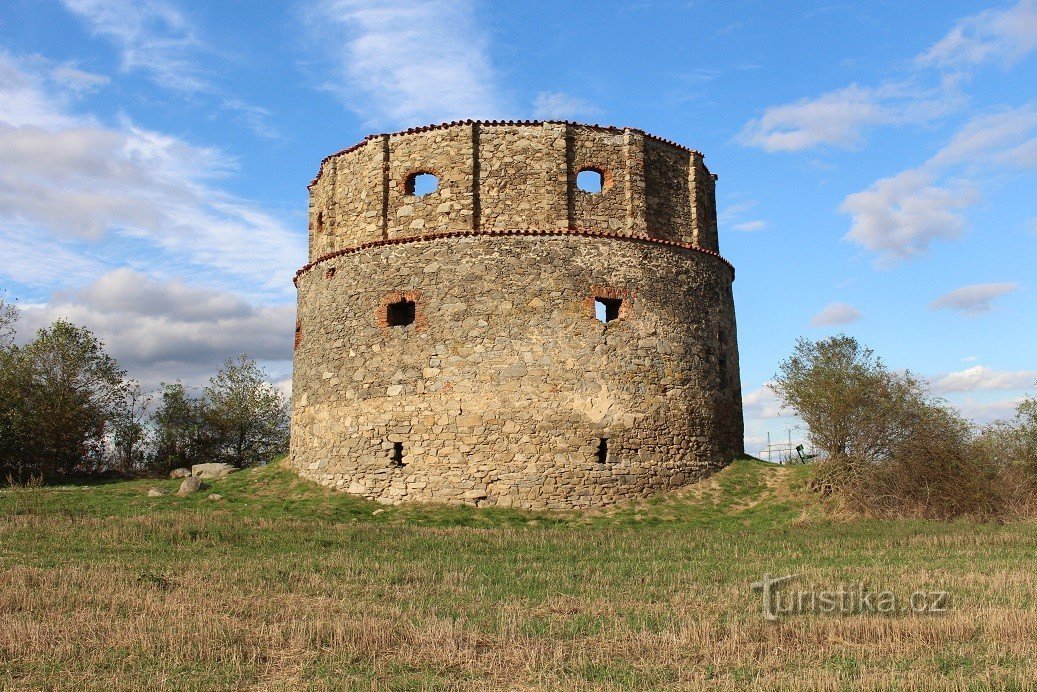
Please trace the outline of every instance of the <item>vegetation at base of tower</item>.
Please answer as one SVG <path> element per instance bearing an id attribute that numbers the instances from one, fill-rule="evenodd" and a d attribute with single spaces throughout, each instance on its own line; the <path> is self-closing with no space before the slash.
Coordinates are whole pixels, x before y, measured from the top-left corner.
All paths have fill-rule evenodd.
<path id="1" fill-rule="evenodd" d="M 813 465 L 780 467 L 744 459 L 688 489 L 605 511 L 544 513 L 427 505 L 385 506 L 321 488 L 275 463 L 211 482 L 212 501 L 203 493 L 177 497 L 178 479 L 0 489 L 0 689 L 100 689 L 165 688 L 203 690 L 244 689 L 1028 689 L 1037 685 L 1031 654 L 1037 646 L 1037 575 L 1032 568 L 1036 537 L 1031 523 L 871 519 L 829 516 L 809 488 Z M 760 594 L 749 588 L 764 573 L 797 575 L 790 588 L 859 583 L 905 596 L 917 590 L 948 590 L 951 605 L 944 615 L 790 615 L 773 624 L 762 620 Z M 167 495 L 148 498 L 151 486 Z"/>
<path id="2" fill-rule="evenodd" d="M 178 465 L 221 460 L 240 466 L 267 462 L 288 448 L 288 401 L 267 382 L 268 376 L 253 359 L 244 355 L 225 361 L 201 396 L 192 398 L 181 384 L 167 385 L 158 405 L 126 373 L 89 330 L 61 319 L 39 331 L 29 343 L 16 346 L 13 337 L 18 311 L 0 297 L 0 482 L 20 483 L 58 480 L 65 477 L 117 473 L 166 472 Z"/>
<path id="3" fill-rule="evenodd" d="M 1013 421 L 1000 421 L 979 430 L 946 403 L 931 394 L 925 381 L 908 371 L 892 371 L 870 350 L 851 337 L 840 335 L 816 342 L 800 339 L 792 355 L 782 362 L 771 386 L 786 407 L 807 423 L 809 439 L 822 454 L 813 482 L 815 489 L 838 498 L 852 510 L 880 516 L 910 515 L 944 519 L 965 515 L 986 518 L 1033 514 L 1037 507 L 1032 499 L 1037 486 L 1037 403 L 1032 399 L 1023 400 Z"/>

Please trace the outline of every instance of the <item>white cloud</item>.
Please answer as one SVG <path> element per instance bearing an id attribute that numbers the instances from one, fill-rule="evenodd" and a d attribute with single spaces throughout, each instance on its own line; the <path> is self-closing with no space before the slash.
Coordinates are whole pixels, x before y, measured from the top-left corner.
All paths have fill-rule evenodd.
<path id="1" fill-rule="evenodd" d="M 95 91 L 109 84 L 111 80 L 107 76 L 80 70 L 71 64 L 67 63 L 55 68 L 51 73 L 52 79 L 63 86 L 76 93 L 86 93 Z"/>
<path id="2" fill-rule="evenodd" d="M 750 199 L 734 202 L 718 212 L 718 222 L 722 227 L 730 225 L 733 230 L 745 232 L 751 232 L 761 230 L 768 226 L 768 221 L 760 219 L 746 219 L 750 212 L 758 206 L 758 201 Z M 731 195 L 736 198 L 741 195 Z"/>
<path id="3" fill-rule="evenodd" d="M 968 68 L 992 61 L 997 61 L 1004 65 L 1010 65 L 1037 48 L 1037 3 L 1033 0 L 1021 0 L 1007 9 L 987 10 L 959 21 L 950 32 L 916 59 L 919 65 L 946 68 Z"/>
<path id="4" fill-rule="evenodd" d="M 1017 108 L 1007 108 L 974 117 L 959 130 L 954 135 L 926 164 L 929 168 L 960 164 L 971 165 L 983 165 L 1008 163 L 1022 167 L 1037 164 L 1037 138 L 1032 137 L 1037 133 L 1037 107 L 1032 104 Z"/>
<path id="5" fill-rule="evenodd" d="M 951 404 L 956 408 L 968 419 L 978 424 L 985 424 L 998 420 L 1012 417 L 1024 397 L 1017 397 L 992 401 L 982 401 L 967 397 L 960 401 L 955 401 Z"/>
<path id="6" fill-rule="evenodd" d="M 197 384 L 202 383 L 226 357 L 246 352 L 262 361 L 287 362 L 292 356 L 294 305 L 257 306 L 234 294 L 186 285 L 180 281 L 160 282 L 126 268 L 107 273 L 83 289 L 55 294 L 49 304 L 23 309 L 19 337 L 23 342 L 37 329 L 60 317 L 87 327 L 106 343 L 107 350 L 134 376 L 140 378 L 147 388 L 179 377 Z"/>
<path id="7" fill-rule="evenodd" d="M 323 49 L 332 65 L 332 78 L 323 85 L 349 107 L 374 122 L 387 122 L 397 126 L 456 119 L 501 117 L 504 108 L 496 84 L 496 76 L 489 58 L 487 39 L 476 23 L 474 3 L 470 0 L 323 0 L 307 11 L 307 20 L 317 44 Z"/>
<path id="8" fill-rule="evenodd" d="M 782 410 L 780 399 L 770 387 L 768 382 L 752 392 L 743 394 L 743 407 L 747 418 L 760 419 L 778 418 L 788 414 Z"/>
<path id="9" fill-rule="evenodd" d="M 877 254 L 877 266 L 885 268 L 904 260 L 924 254 L 934 239 L 954 239 L 961 234 L 965 226 L 965 219 L 959 211 L 978 201 L 978 194 L 965 183 L 959 183 L 951 187 L 936 184 L 932 175 L 924 170 L 912 169 L 877 181 L 866 190 L 847 196 L 838 208 L 840 212 L 854 216 L 852 226 L 845 238 Z"/>
<path id="10" fill-rule="evenodd" d="M 976 356 L 968 356 L 966 357 L 961 358 L 962 363 L 963 362 L 974 362 L 979 358 Z"/>
<path id="11" fill-rule="evenodd" d="M 555 120 L 577 120 L 598 117 L 604 112 L 595 105 L 577 97 L 560 92 L 539 92 L 534 101 L 534 117 L 538 119 Z"/>
<path id="12" fill-rule="evenodd" d="M 46 243 L 121 238 L 141 242 L 166 253 L 169 263 L 217 269 L 221 280 L 233 276 L 249 281 L 257 293 L 282 296 L 291 295 L 290 274 L 305 261 L 305 238 L 249 202 L 226 194 L 213 183 L 233 170 L 235 162 L 216 149 L 195 146 L 177 138 L 143 129 L 126 120 L 116 128 L 101 126 L 92 119 L 69 114 L 62 91 L 46 88 L 47 76 L 7 56 L 0 56 L 0 219 L 9 229 L 21 229 L 16 236 L 10 233 L 6 241 L 10 253 L 12 243 L 23 243 L 27 252 Z M 13 276 L 17 270 L 0 265 L 0 274 Z"/>
<path id="13" fill-rule="evenodd" d="M 170 4 L 161 0 L 60 0 L 67 9 L 85 20 L 94 34 L 105 37 L 119 48 L 122 70 L 127 71 L 141 70 L 160 86 L 188 92 L 206 91 L 209 87 L 198 66 L 196 56 L 202 48 L 194 29 L 182 13 Z"/>
<path id="14" fill-rule="evenodd" d="M 862 144 L 864 130 L 879 125 L 925 124 L 958 109 L 962 96 L 950 85 L 931 91 L 920 91 L 915 85 L 904 83 L 888 83 L 877 88 L 865 87 L 854 84 L 813 98 L 767 108 L 762 116 L 745 124 L 736 138 L 743 145 L 759 147 L 769 152 L 784 151 L 800 151 L 823 145 L 852 148 Z"/>
<path id="15" fill-rule="evenodd" d="M 861 312 L 855 307 L 849 304 L 841 302 L 831 302 L 811 319 L 811 325 L 816 327 L 823 326 L 845 325 L 856 321 L 861 318 Z"/>
<path id="16" fill-rule="evenodd" d="M 1015 283 L 989 283 L 964 286 L 953 290 L 939 297 L 929 304 L 931 309 L 948 309 L 958 311 L 968 315 L 976 315 L 988 312 L 992 309 L 991 302 L 995 299 L 1019 289 L 1019 285 Z"/>
<path id="17" fill-rule="evenodd" d="M 982 365 L 977 365 L 966 369 L 948 373 L 939 377 L 933 384 L 934 390 L 939 393 L 966 392 L 985 390 L 1007 391 L 1027 389 L 1037 384 L 1037 371 L 998 371 Z"/>

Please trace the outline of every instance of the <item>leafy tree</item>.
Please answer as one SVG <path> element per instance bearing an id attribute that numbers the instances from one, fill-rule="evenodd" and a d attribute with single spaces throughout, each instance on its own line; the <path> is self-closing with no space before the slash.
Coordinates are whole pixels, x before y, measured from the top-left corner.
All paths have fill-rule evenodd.
<path id="1" fill-rule="evenodd" d="M 154 465 L 156 469 L 167 471 L 183 466 L 189 467 L 201 461 L 209 442 L 209 437 L 203 402 L 196 397 L 192 397 L 180 381 L 171 384 L 163 383 L 163 389 L 159 404 L 152 418 L 152 423 L 155 445 Z"/>
<path id="2" fill-rule="evenodd" d="M 771 387 L 787 407 L 793 410 L 808 425 L 811 442 L 827 456 L 865 460 L 888 458 L 895 447 L 909 435 L 925 398 L 922 384 L 909 373 L 890 371 L 874 353 L 851 337 L 839 335 L 817 342 L 799 339 L 792 355 L 782 363 Z"/>
<path id="3" fill-rule="evenodd" d="M 289 409 L 287 399 L 268 382 L 269 376 L 252 357 L 243 354 L 239 357 L 227 359 L 205 389 L 205 418 L 217 443 L 215 452 L 230 463 L 241 467 L 266 463 L 287 450 L 289 435 Z"/>
<path id="4" fill-rule="evenodd" d="M 48 328 L 39 330 L 34 340 L 22 347 L 13 347 L 5 358 L 0 378 L 0 391 L 6 403 L 0 411 L 0 427 L 5 433 L 0 466 L 20 479 L 37 474 L 48 476 L 101 470 L 105 463 L 105 444 L 114 422 L 123 412 L 129 388 L 133 386 L 113 358 L 104 351 L 103 344 L 87 329 L 59 320 Z"/>

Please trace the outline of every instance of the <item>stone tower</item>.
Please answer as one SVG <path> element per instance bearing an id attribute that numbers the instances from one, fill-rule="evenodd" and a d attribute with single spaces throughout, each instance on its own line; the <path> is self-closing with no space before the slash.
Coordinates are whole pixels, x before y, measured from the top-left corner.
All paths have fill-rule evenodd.
<path id="1" fill-rule="evenodd" d="M 743 426 L 731 265 L 719 255 L 713 176 L 699 153 L 639 130 L 562 122 L 463 121 L 373 136 L 324 160 L 310 188 L 310 262 L 299 271 L 290 464 L 302 475 L 326 485 L 384 502 L 425 501 L 534 508 L 593 507 L 680 486 L 726 464 L 743 450 Z M 580 189 L 588 175 L 596 185 Z"/>

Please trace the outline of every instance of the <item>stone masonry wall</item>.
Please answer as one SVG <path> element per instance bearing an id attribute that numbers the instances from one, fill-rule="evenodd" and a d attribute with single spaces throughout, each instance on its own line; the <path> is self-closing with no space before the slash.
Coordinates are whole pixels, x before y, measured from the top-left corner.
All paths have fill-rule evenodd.
<path id="1" fill-rule="evenodd" d="M 298 302 L 290 464 L 301 474 L 329 486 L 388 503 L 416 500 L 543 509 L 595 507 L 684 485 L 742 454 L 742 410 L 731 266 L 718 255 L 714 178 L 698 153 L 637 130 L 557 122 L 465 122 L 374 136 L 325 160 L 311 188 L 310 263 L 297 274 Z M 423 197 L 409 193 L 407 179 L 418 172 L 437 175 L 439 188 Z M 604 184 L 600 194 L 577 189 L 577 173 L 588 168 L 601 173 Z M 604 324 L 595 318 L 595 298 L 610 300 L 619 317 Z"/>
<path id="2" fill-rule="evenodd" d="M 382 239 L 418 236 L 438 232 L 527 229 L 593 229 L 658 237 L 717 250 L 714 208 L 711 230 L 707 201 L 714 183 L 701 154 L 635 130 L 557 122 L 535 123 L 492 123 L 466 122 L 372 137 L 325 160 L 311 188 L 310 223 L 311 261 L 334 251 Z M 413 173 L 432 173 L 440 179 L 437 191 L 423 197 L 407 194 L 406 181 Z M 599 194 L 586 193 L 576 187 L 576 175 L 587 168 L 601 172 L 607 185 Z"/>
<path id="3" fill-rule="evenodd" d="M 293 386 L 292 462 L 300 473 L 325 484 L 382 501 L 425 500 L 536 508 L 592 507 L 683 485 L 741 454 L 742 420 L 730 266 L 702 252 L 632 240 L 557 236 L 487 236 L 416 241 L 366 249 L 322 262 L 298 277 L 300 333 Z M 415 324 L 390 328 L 382 318 L 387 303 L 405 297 L 417 303 Z M 594 297 L 623 297 L 620 319 L 605 324 L 594 318 Z M 396 443 L 402 444 L 402 466 L 393 462 Z M 608 440 L 604 459 L 598 457 L 602 438 Z"/>

